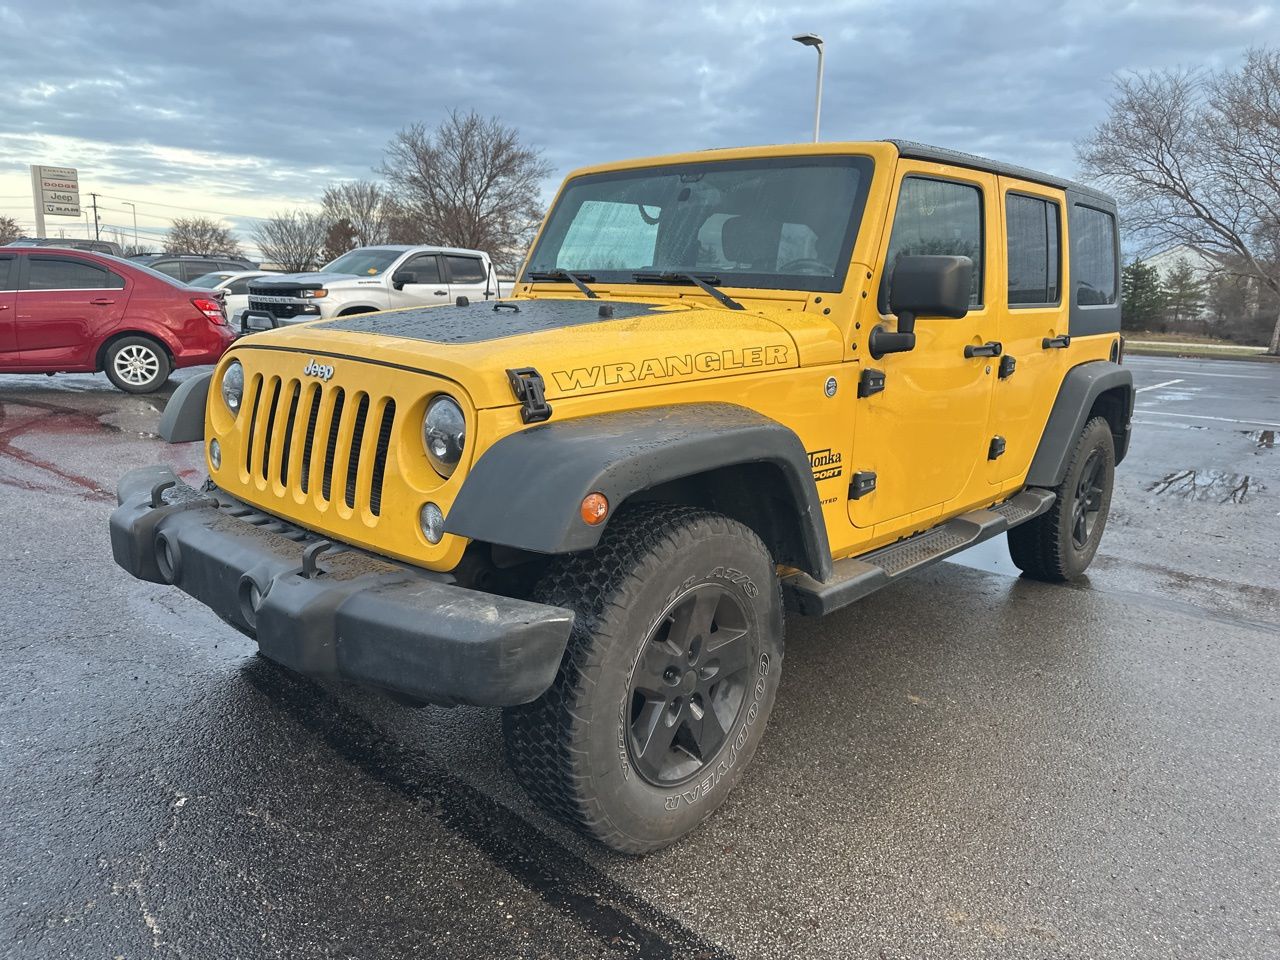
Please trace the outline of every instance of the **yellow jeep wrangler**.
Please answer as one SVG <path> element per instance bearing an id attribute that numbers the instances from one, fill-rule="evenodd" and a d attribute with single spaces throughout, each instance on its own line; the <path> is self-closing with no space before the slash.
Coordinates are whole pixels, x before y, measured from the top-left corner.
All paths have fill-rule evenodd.
<path id="1" fill-rule="evenodd" d="M 210 479 L 196 490 L 165 467 L 142 468 L 123 477 L 110 529 L 116 562 L 136 577 L 181 588 L 258 642 L 262 654 L 307 676 L 354 680 L 410 702 L 501 706 L 508 761 L 531 795 L 555 815 L 619 851 L 648 852 L 683 836 L 724 802 L 762 737 L 783 668 L 784 611 L 824 615 L 966 547 L 1005 533 L 1014 562 L 1031 577 L 1065 581 L 1089 566 L 1106 523 L 1115 468 L 1128 446 L 1134 387 L 1121 359 L 1115 204 L 1088 187 L 957 152 L 892 140 L 721 150 L 600 166 L 573 173 L 561 188 L 508 299 L 402 310 L 312 323 L 240 339 L 210 373 L 183 382 L 163 414 L 162 433 L 170 442 L 203 441 Z"/>

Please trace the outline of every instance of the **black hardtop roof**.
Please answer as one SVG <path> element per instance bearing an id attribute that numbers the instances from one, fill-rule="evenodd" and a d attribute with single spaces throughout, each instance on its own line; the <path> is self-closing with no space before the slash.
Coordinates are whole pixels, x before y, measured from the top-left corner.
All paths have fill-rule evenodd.
<path id="1" fill-rule="evenodd" d="M 1074 192 L 1104 203 L 1111 208 L 1116 207 L 1114 198 L 1090 186 L 1016 165 L 993 160 L 963 152 L 912 141 L 891 139 L 886 142 L 892 143 L 904 158 L 925 160 L 989 172 Z"/>

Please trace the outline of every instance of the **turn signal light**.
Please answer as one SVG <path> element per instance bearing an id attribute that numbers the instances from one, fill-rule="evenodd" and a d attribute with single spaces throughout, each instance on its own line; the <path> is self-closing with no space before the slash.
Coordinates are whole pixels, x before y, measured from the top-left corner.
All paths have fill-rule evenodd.
<path id="1" fill-rule="evenodd" d="M 603 522 L 608 515 L 609 505 L 606 497 L 602 493 L 594 492 L 587 495 L 581 503 L 580 512 L 582 520 L 589 525 L 597 525 Z"/>

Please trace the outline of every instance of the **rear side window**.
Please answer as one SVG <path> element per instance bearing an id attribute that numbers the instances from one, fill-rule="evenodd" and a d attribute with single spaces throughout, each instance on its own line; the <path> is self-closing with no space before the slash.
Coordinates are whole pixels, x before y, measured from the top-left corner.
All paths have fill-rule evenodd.
<path id="1" fill-rule="evenodd" d="M 12 257 L 0 257 L 0 291 L 16 289 L 16 259 Z"/>
<path id="2" fill-rule="evenodd" d="M 182 265 L 180 261 L 172 260 L 165 261 L 157 261 L 150 264 L 150 268 L 166 275 L 177 279 L 181 279 L 182 275 L 181 271 Z"/>
<path id="3" fill-rule="evenodd" d="M 123 279 L 105 268 L 89 262 L 64 258 L 51 258 L 32 256 L 29 260 L 26 290 L 98 289 L 121 289 L 124 285 Z"/>
<path id="4" fill-rule="evenodd" d="M 1115 220 L 1111 214 L 1094 208 L 1078 204 L 1073 207 L 1070 225 L 1072 240 L 1072 253 L 1071 268 L 1073 285 L 1076 292 L 1076 303 L 1081 306 L 1115 304 L 1117 299 L 1117 286 Z"/>
<path id="5" fill-rule="evenodd" d="M 970 257 L 974 265 L 970 300 L 971 306 L 981 305 L 983 285 L 983 239 L 982 194 L 977 187 L 957 182 L 920 177 L 907 177 L 902 181 L 887 258 L 887 276 L 899 257 L 910 255 L 949 255 Z M 888 297 L 886 288 L 881 300 L 881 312 L 888 311 Z"/>
<path id="6" fill-rule="evenodd" d="M 244 264 L 233 261 L 218 261 L 218 269 L 233 272 L 237 272 L 244 268 Z"/>
<path id="7" fill-rule="evenodd" d="M 1006 197 L 1007 244 L 1008 252 L 1008 301 L 1011 306 L 1053 304 L 1059 302 L 1060 240 L 1059 205 L 1048 200 L 1009 192 Z"/>
<path id="8" fill-rule="evenodd" d="M 221 269 L 220 265 L 217 261 L 209 260 L 200 260 L 198 261 L 181 261 L 180 264 L 183 271 L 183 277 L 187 280 L 192 280 L 211 272 L 215 272 Z"/>
<path id="9" fill-rule="evenodd" d="M 483 283 L 486 278 L 483 262 L 477 258 L 446 255 L 445 257 L 452 283 Z"/>

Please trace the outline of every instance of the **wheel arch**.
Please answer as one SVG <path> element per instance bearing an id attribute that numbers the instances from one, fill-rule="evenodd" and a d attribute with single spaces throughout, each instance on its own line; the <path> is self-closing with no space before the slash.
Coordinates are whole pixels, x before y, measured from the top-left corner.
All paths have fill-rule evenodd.
<path id="1" fill-rule="evenodd" d="M 829 578 L 832 562 L 822 511 L 804 446 L 792 429 L 746 408 L 721 402 L 649 408 L 541 424 L 504 437 L 484 452 L 469 473 L 446 521 L 445 531 L 479 541 L 542 554 L 566 554 L 594 548 L 608 523 L 590 527 L 580 517 L 580 503 L 588 493 L 600 491 L 609 499 L 611 517 L 627 503 L 658 500 L 700 506 L 720 512 L 752 528 L 771 551 L 776 562 L 801 569 L 820 580 Z"/>
<path id="2" fill-rule="evenodd" d="M 340 317 L 351 316 L 374 312 L 378 312 L 381 308 L 367 304 L 354 304 L 343 307 L 334 317 Z"/>
<path id="3" fill-rule="evenodd" d="M 1115 443 L 1116 463 L 1121 462 L 1127 452 L 1135 393 L 1131 372 L 1116 363 L 1098 360 L 1086 362 L 1071 368 L 1063 379 L 1027 476 L 1027 486 L 1055 487 L 1062 481 L 1075 440 L 1089 420 L 1096 416 L 1106 417 Z"/>

